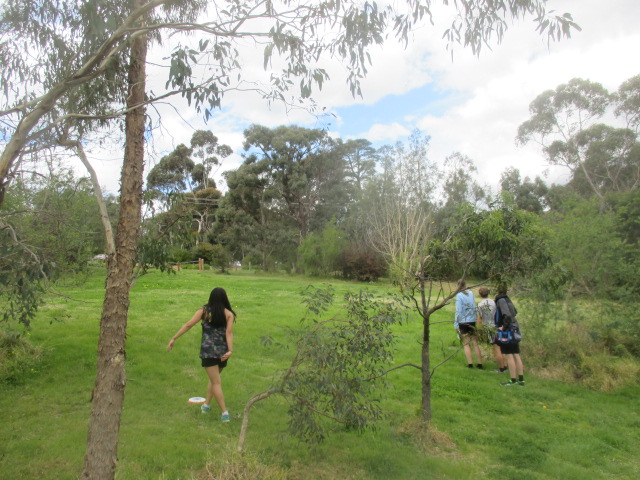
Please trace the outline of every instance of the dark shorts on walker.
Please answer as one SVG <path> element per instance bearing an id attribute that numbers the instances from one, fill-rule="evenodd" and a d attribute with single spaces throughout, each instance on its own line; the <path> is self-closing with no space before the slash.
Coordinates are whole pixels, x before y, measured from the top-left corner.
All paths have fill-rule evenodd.
<path id="1" fill-rule="evenodd" d="M 520 352 L 519 343 L 515 343 L 505 344 L 497 343 L 500 347 L 501 352 L 503 355 L 506 354 L 520 354 Z"/>
<path id="2" fill-rule="evenodd" d="M 203 358 L 202 357 L 201 362 L 202 367 L 204 367 L 219 366 L 220 371 L 227 366 L 227 360 L 223 361 L 219 358 Z"/>
<path id="3" fill-rule="evenodd" d="M 476 333 L 476 322 L 472 322 L 468 323 L 461 323 L 458 325 L 461 335 L 475 335 Z"/>

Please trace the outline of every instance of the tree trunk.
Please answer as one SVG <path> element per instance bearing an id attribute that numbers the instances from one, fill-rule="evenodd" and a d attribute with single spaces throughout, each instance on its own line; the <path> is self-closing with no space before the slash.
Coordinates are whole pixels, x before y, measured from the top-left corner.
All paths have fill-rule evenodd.
<path id="1" fill-rule="evenodd" d="M 424 422 L 428 425 L 431 419 L 431 379 L 430 356 L 430 314 L 428 310 L 424 280 L 420 278 L 420 287 L 422 307 L 423 317 L 423 331 L 422 350 L 421 354 L 422 360 L 422 402 L 421 411 Z"/>
<path id="2" fill-rule="evenodd" d="M 92 183 L 96 199 L 99 209 L 101 222 L 104 228 L 106 244 L 106 252 L 109 256 L 113 256 L 116 249 L 114 236 L 109 215 L 100 184 L 96 173 L 88 159 L 81 142 L 74 140 L 68 140 L 60 142 L 62 146 L 73 148 L 88 172 Z"/>
<path id="3" fill-rule="evenodd" d="M 239 453 L 243 452 L 249 420 L 250 410 L 252 406 L 256 403 L 269 397 L 278 391 L 274 389 L 271 389 L 260 394 L 256 395 L 249 400 L 245 406 L 243 414 L 243 418 L 240 431 L 237 449 Z"/>
<path id="4" fill-rule="evenodd" d="M 98 348 L 97 371 L 82 479 L 105 480 L 114 478 L 117 462 L 117 447 L 126 382 L 125 365 L 125 340 L 131 282 L 141 218 L 143 169 L 144 165 L 144 142 L 145 110 L 143 106 L 132 108 L 143 104 L 145 95 L 145 68 L 147 41 L 145 35 L 133 38 L 131 49 L 131 63 L 129 69 L 129 91 L 127 105 L 131 110 L 127 113 L 125 126 L 126 140 L 121 180 L 120 203 L 120 213 L 116 238 L 116 254 L 109 259 L 105 296 L 101 320 Z M 147 0 L 133 0 L 135 9 L 143 5 Z"/>

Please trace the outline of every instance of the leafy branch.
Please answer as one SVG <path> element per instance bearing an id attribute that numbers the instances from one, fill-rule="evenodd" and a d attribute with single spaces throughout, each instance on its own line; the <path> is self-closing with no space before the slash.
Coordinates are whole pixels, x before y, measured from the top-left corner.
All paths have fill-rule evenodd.
<path id="1" fill-rule="evenodd" d="M 289 432 L 304 441 L 319 442 L 327 436 L 330 424 L 338 423 L 349 429 L 362 430 L 372 427 L 382 414 L 377 402 L 380 390 L 377 380 L 385 375 L 380 373 L 392 358 L 395 339 L 390 330 L 391 326 L 407 319 L 403 304 L 398 299 L 378 297 L 368 292 L 348 293 L 344 297 L 346 311 L 343 316 L 323 320 L 319 319 L 334 302 L 334 292 L 331 286 L 320 288 L 309 286 L 303 293 L 307 309 L 299 330 L 291 333 L 295 337 L 296 351 L 288 368 L 282 371 L 269 389 L 251 398 L 246 405 L 238 445 L 238 452 L 243 450 L 247 432 L 251 407 L 258 402 L 277 394 L 289 399 Z"/>

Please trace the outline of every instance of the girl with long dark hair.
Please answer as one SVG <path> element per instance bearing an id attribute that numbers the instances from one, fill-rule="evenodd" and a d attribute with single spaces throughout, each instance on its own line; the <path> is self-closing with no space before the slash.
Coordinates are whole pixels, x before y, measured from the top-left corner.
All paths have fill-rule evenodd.
<path id="1" fill-rule="evenodd" d="M 202 336 L 200 352 L 201 363 L 207 373 L 209 380 L 205 401 L 201 408 L 202 413 L 209 413 L 212 399 L 215 399 L 221 411 L 221 418 L 222 422 L 228 422 L 230 418 L 225 402 L 221 384 L 221 371 L 226 367 L 228 359 L 232 355 L 233 341 L 233 334 L 232 330 L 236 315 L 231 306 L 226 292 L 223 288 L 217 287 L 211 291 L 208 303 L 198 309 L 190 320 L 183 325 L 171 339 L 167 347 L 167 352 L 172 349 L 176 340 L 200 321 L 202 325 Z"/>

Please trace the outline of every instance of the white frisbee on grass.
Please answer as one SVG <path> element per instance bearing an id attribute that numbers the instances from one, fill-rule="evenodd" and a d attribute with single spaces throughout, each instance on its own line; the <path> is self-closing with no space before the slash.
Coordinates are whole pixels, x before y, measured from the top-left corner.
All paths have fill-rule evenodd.
<path id="1" fill-rule="evenodd" d="M 195 396 L 197 397 L 192 397 L 188 399 L 188 403 L 191 404 L 202 404 L 205 402 L 205 398 L 203 397 L 199 397 Z"/>

